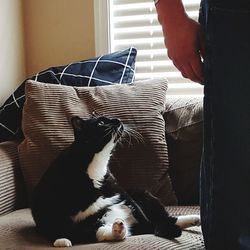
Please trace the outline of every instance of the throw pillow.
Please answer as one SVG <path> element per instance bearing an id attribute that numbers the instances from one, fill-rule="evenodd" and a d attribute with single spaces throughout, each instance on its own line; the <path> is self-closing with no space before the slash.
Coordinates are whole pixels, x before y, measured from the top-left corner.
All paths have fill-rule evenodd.
<path id="1" fill-rule="evenodd" d="M 167 145 L 165 139 L 165 124 L 162 114 L 164 110 L 167 86 L 166 80 L 150 80 L 146 81 L 142 81 L 129 85 L 124 85 L 93 87 L 72 87 L 38 83 L 30 80 L 26 85 L 26 100 L 23 113 L 23 131 L 26 139 L 19 145 L 19 155 L 22 170 L 28 191 L 31 192 L 43 174 L 61 150 L 68 146 L 73 140 L 73 131 L 70 121 L 71 117 L 77 115 L 86 119 L 90 118 L 92 113 L 96 112 L 105 116 L 118 118 L 125 124 L 131 128 L 135 129 L 143 138 L 143 143 L 136 139 L 131 138 L 127 138 L 122 145 L 117 147 L 113 155 L 110 165 L 112 173 L 116 176 L 120 184 L 125 188 L 133 188 L 138 187 L 147 189 L 157 196 L 161 198 L 164 204 L 176 204 L 176 200 L 168 174 L 168 156 Z"/>
<path id="2" fill-rule="evenodd" d="M 123 51 L 113 53 L 101 56 L 96 58 L 73 63 L 67 65 L 49 68 L 34 75 L 31 79 L 42 82 L 64 85 L 79 86 L 93 86 L 130 83 L 133 82 L 134 76 L 134 67 L 137 52 L 135 48 L 130 48 Z M 1 142 L 15 138 L 22 138 L 21 124 L 22 114 L 22 110 L 25 100 L 25 81 L 18 88 L 6 101 L 0 109 L 0 142 Z"/>

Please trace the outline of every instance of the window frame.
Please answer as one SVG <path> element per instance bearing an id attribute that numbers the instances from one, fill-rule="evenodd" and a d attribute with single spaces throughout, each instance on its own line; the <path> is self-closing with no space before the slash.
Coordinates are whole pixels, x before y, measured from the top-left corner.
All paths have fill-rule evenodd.
<path id="1" fill-rule="evenodd" d="M 110 43 L 109 36 L 110 38 L 109 11 L 109 0 L 94 0 L 94 8 L 95 38 L 95 52 L 96 56 L 102 55 L 110 52 Z"/>

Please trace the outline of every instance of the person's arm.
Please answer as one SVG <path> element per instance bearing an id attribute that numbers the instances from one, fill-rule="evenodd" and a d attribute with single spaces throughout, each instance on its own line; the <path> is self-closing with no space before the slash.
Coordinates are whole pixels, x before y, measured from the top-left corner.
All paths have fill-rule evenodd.
<path id="1" fill-rule="evenodd" d="M 159 22 L 161 23 L 165 39 L 165 44 L 168 50 L 168 54 L 169 58 L 173 61 L 174 65 L 179 69 L 184 77 L 196 82 L 203 82 L 203 77 L 201 55 L 201 51 L 203 51 L 203 40 L 201 39 L 200 24 L 188 17 L 186 13 L 181 0 L 159 0 L 156 4 Z"/>

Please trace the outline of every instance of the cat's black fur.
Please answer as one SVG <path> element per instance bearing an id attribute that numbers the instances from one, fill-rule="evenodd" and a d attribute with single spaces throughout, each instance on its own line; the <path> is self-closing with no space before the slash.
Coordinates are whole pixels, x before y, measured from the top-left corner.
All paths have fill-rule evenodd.
<path id="1" fill-rule="evenodd" d="M 117 204 L 124 201 L 124 205 L 129 208 L 137 222 L 129 226 L 130 230 L 130 235 L 154 233 L 156 235 L 166 238 L 173 238 L 181 235 L 181 228 L 175 224 L 177 219 L 169 216 L 160 201 L 146 191 L 136 190 L 126 192 L 119 185 L 108 169 L 99 187 L 95 187 L 93 181 L 89 176 L 87 172 L 90 163 L 97 154 L 102 151 L 105 146 L 113 137 L 115 141 L 119 140 L 123 131 L 123 124 L 117 119 L 109 119 L 105 117 L 92 118 L 88 120 L 83 120 L 78 117 L 72 117 L 72 123 L 75 137 L 75 141 L 59 155 L 46 172 L 37 186 L 33 194 L 31 204 L 32 214 L 37 227 L 40 232 L 53 241 L 59 238 L 68 238 L 73 244 L 82 243 L 97 242 L 96 233 L 98 229 L 104 223 L 102 219 L 110 209 L 110 205 L 105 206 L 83 220 L 76 222 L 72 219 L 79 211 L 84 211 L 96 201 L 99 197 L 108 198 L 120 194 L 119 199 L 114 203 Z"/>

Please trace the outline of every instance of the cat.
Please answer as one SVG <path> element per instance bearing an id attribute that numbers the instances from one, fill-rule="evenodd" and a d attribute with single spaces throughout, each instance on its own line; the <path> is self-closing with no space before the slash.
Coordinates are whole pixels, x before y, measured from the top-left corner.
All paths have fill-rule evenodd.
<path id="1" fill-rule="evenodd" d="M 133 190 L 125 191 L 117 182 L 108 168 L 109 159 L 115 146 L 124 134 L 124 126 L 119 119 L 111 119 L 103 116 L 95 117 L 85 120 L 76 116 L 71 118 L 71 121 L 74 133 L 74 141 L 70 146 L 61 152 L 45 173 L 36 187 L 32 196 L 31 203 L 31 211 L 38 230 L 52 242 L 55 247 L 69 247 L 74 244 L 124 240 L 127 237 L 131 235 L 148 234 L 154 234 L 159 237 L 170 238 L 180 237 L 183 229 L 195 225 L 199 225 L 200 219 L 198 215 L 171 217 L 165 209 L 161 202 L 148 191 L 140 190 Z"/>

